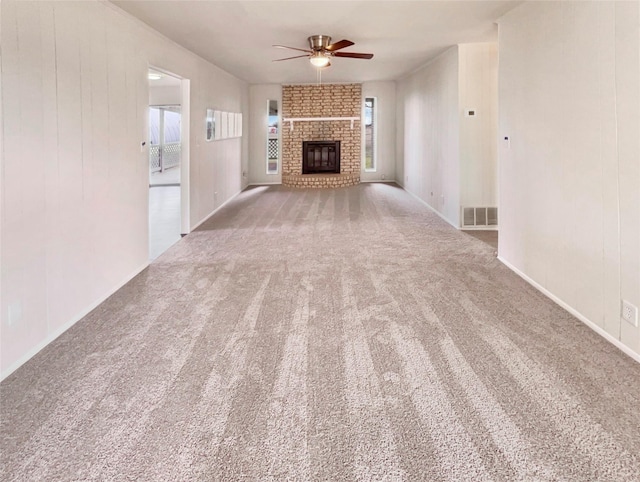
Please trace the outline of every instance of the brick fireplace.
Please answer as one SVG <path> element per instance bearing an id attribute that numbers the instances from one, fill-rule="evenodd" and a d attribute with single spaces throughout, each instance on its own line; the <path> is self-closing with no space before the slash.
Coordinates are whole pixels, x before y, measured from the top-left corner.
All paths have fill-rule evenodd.
<path id="1" fill-rule="evenodd" d="M 360 183 L 361 149 L 361 84 L 326 84 L 322 85 L 283 85 L 282 100 L 282 185 L 297 187 L 324 188 L 350 186 Z M 315 142 L 316 146 L 313 151 L 314 161 L 317 165 L 311 172 L 307 169 L 303 173 L 303 157 L 309 153 L 307 147 Z M 283 120 L 289 118 L 341 118 L 357 116 L 357 120 L 314 120 L 294 121 L 292 130 L 290 123 Z M 330 144 L 338 147 L 337 151 L 322 148 Z M 336 167 L 336 154 L 339 161 Z"/>

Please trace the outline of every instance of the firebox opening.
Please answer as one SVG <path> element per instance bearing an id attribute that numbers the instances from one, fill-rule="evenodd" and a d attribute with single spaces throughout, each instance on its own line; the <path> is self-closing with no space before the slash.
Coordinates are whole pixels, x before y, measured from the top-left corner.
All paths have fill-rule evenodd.
<path id="1" fill-rule="evenodd" d="M 340 141 L 303 141 L 303 151 L 302 174 L 333 173 L 340 173 Z"/>

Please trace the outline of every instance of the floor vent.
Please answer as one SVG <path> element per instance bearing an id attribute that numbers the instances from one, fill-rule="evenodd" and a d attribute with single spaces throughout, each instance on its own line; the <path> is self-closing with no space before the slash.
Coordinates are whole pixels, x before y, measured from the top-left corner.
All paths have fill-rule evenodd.
<path id="1" fill-rule="evenodd" d="M 463 227 L 498 226 L 497 211 L 497 207 L 463 207 Z"/>

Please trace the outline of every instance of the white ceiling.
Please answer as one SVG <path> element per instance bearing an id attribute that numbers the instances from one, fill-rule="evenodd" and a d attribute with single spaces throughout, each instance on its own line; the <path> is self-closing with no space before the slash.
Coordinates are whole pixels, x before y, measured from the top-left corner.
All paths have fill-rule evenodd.
<path id="1" fill-rule="evenodd" d="M 316 71 L 305 57 L 277 63 L 271 60 L 297 55 L 295 51 L 273 48 L 272 44 L 281 44 L 304 49 L 308 48 L 307 36 L 317 34 L 330 35 L 333 42 L 346 38 L 356 44 L 342 51 L 373 53 L 373 60 L 333 58 L 331 67 L 322 71 L 322 82 L 356 82 L 397 79 L 415 70 L 449 47 L 458 43 L 497 41 L 496 20 L 521 2 L 517 1 L 348 1 L 317 0 L 313 1 L 202 1 L 180 0 L 167 1 L 151 0 L 142 1 L 110 0 L 115 4 L 173 40 L 239 78 L 251 83 L 307 83 L 316 81 Z"/>

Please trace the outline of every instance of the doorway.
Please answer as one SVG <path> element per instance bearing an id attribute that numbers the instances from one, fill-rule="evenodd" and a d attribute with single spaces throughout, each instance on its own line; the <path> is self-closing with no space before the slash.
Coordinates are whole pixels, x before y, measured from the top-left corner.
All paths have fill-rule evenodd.
<path id="1" fill-rule="evenodd" d="M 180 186 L 181 129 L 181 105 L 149 105 L 149 186 Z"/>
<path id="2" fill-rule="evenodd" d="M 188 213 L 188 206 L 183 205 L 186 197 L 188 203 L 188 182 L 183 181 L 188 178 L 188 132 L 182 119 L 188 119 L 188 98 L 185 94 L 185 80 L 156 68 L 150 68 L 148 73 L 149 83 L 149 212 L 148 220 L 149 226 L 149 260 L 153 261 L 181 238 L 181 234 L 188 232 L 184 230 L 185 213 Z"/>

